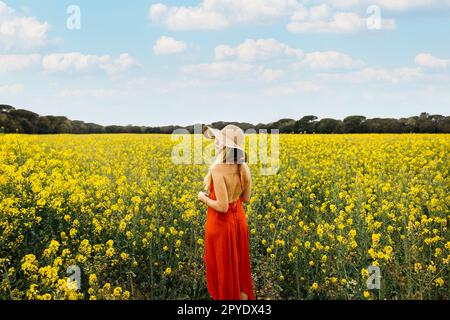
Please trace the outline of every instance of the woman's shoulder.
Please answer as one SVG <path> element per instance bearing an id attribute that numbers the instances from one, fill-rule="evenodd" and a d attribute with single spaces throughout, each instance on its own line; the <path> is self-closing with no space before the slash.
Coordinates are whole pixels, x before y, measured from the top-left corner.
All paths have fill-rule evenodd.
<path id="1" fill-rule="evenodd" d="M 221 176 L 227 173 L 227 169 L 226 164 L 216 164 L 211 167 L 211 174 L 214 176 Z"/>
<path id="2" fill-rule="evenodd" d="M 242 170 L 241 168 L 244 177 L 247 181 L 251 179 L 251 172 L 249 167 L 247 163 L 243 163 L 245 164 L 242 164 Z"/>
<path id="3" fill-rule="evenodd" d="M 246 174 L 248 174 L 250 171 L 246 163 L 240 165 L 232 164 L 227 164 L 219 163 L 211 167 L 211 173 L 214 175 L 222 175 L 233 174 L 242 172 Z"/>
<path id="4" fill-rule="evenodd" d="M 239 174 L 244 177 L 244 179 L 248 180 L 251 179 L 251 172 L 248 165 L 245 163 L 238 165 L 223 164 L 219 163 L 221 164 L 215 164 L 211 169 L 211 174 L 216 177 L 223 176 L 231 174 Z"/>
<path id="5" fill-rule="evenodd" d="M 214 164 L 211 168 L 211 171 L 222 172 L 234 172 L 241 168 L 249 171 L 249 167 L 248 167 L 247 163 L 243 163 L 239 165 L 237 164 L 217 163 L 218 164 Z"/>

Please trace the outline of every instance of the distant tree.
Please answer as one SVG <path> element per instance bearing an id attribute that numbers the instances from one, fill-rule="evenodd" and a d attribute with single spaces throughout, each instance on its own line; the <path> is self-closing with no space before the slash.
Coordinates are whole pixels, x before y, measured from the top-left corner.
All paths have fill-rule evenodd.
<path id="1" fill-rule="evenodd" d="M 242 130 L 246 131 L 250 129 L 255 129 L 255 125 L 254 125 L 250 123 L 245 122 L 241 123 L 238 123 L 238 125 Z"/>
<path id="2" fill-rule="evenodd" d="M 422 112 L 419 117 L 420 120 L 428 120 L 429 118 L 429 114 L 425 112 Z"/>
<path id="3" fill-rule="evenodd" d="M 221 130 L 229 123 L 223 122 L 213 122 L 212 124 L 211 122 L 211 127 L 215 128 L 219 130 Z"/>
<path id="4" fill-rule="evenodd" d="M 364 124 L 366 133 L 402 133 L 407 132 L 407 131 L 404 124 L 398 120 L 396 119 L 387 119 L 376 118 L 372 119 L 367 119 Z"/>
<path id="5" fill-rule="evenodd" d="M 415 116 L 414 117 L 404 118 L 402 118 L 399 120 L 403 125 L 405 129 L 408 133 L 414 133 L 418 132 L 417 129 L 417 124 L 419 117 Z"/>
<path id="6" fill-rule="evenodd" d="M 314 132 L 315 124 L 314 122 L 319 118 L 313 115 L 307 115 L 309 116 L 305 116 L 299 120 L 295 123 L 295 132 L 298 133 L 304 133 L 302 132 L 312 133 Z"/>
<path id="7" fill-rule="evenodd" d="M 83 133 L 92 134 L 98 134 L 105 133 L 105 128 L 102 126 L 97 124 L 91 123 L 86 123 L 85 125 L 84 123 L 85 132 Z"/>
<path id="8" fill-rule="evenodd" d="M 21 109 L 9 109 L 8 116 L 15 120 L 17 129 L 22 133 L 30 134 L 37 133 L 37 123 L 39 119 L 39 115 L 30 111 Z"/>
<path id="9" fill-rule="evenodd" d="M 8 115 L 6 114 L 0 113 L 0 127 L 3 128 L 3 133 L 6 132 L 6 128 L 8 125 Z"/>
<path id="10" fill-rule="evenodd" d="M 137 126 L 129 125 L 125 128 L 126 133 L 138 134 L 143 132 L 141 128 L 142 127 Z"/>
<path id="11" fill-rule="evenodd" d="M 344 129 L 344 133 L 364 133 L 365 131 L 364 122 L 366 121 L 366 117 L 362 116 L 349 116 L 344 119 L 343 123 Z"/>
<path id="12" fill-rule="evenodd" d="M 434 122 L 439 122 L 445 119 L 445 117 L 441 115 L 430 115 L 429 118 L 431 120 Z"/>
<path id="13" fill-rule="evenodd" d="M 9 105 L 0 104 L 0 112 L 9 112 L 11 110 L 15 110 L 15 108 Z"/>
<path id="14" fill-rule="evenodd" d="M 66 133 L 71 133 L 72 131 L 72 126 L 71 122 L 68 118 L 60 116 L 47 116 L 47 118 L 49 122 L 49 133 L 51 134 Z"/>
<path id="15" fill-rule="evenodd" d="M 222 129 L 229 124 L 237 125 L 244 130 L 253 129 L 279 129 L 281 133 L 399 133 L 450 133 L 450 116 L 434 115 L 423 112 L 418 116 L 398 119 L 380 118 L 367 119 L 363 116 L 349 116 L 342 121 L 329 118 L 319 119 L 313 115 L 304 116 L 299 121 L 287 118 L 267 124 L 260 123 L 256 125 L 244 122 L 215 122 L 210 125 L 218 129 Z M 148 127 L 131 125 L 125 126 L 102 126 L 97 124 L 74 120 L 61 116 L 40 116 L 33 112 L 22 109 L 17 109 L 10 105 L 0 104 L 0 132 L 7 133 L 57 134 L 62 133 L 83 134 L 98 133 L 124 133 L 171 134 L 177 129 L 184 129 L 194 133 L 194 126 L 181 127 L 177 126 Z"/>
<path id="16" fill-rule="evenodd" d="M 88 126 L 82 121 L 81 121 L 76 120 L 72 121 L 72 133 L 75 134 L 84 134 L 89 133 Z"/>
<path id="17" fill-rule="evenodd" d="M 282 133 L 291 133 L 295 132 L 295 127 L 296 121 L 293 119 L 280 119 L 279 121 L 273 122 L 268 124 L 264 126 L 264 129 L 273 130 L 279 130 L 281 134 Z"/>
<path id="18" fill-rule="evenodd" d="M 416 132 L 421 133 L 436 133 L 437 131 L 437 122 L 427 113 L 423 112 L 419 117 L 416 123 Z"/>
<path id="19" fill-rule="evenodd" d="M 163 126 L 165 127 L 160 127 L 160 133 L 163 134 L 172 134 L 175 130 L 179 129 L 183 129 L 183 127 L 179 126 Z"/>
<path id="20" fill-rule="evenodd" d="M 316 132 L 319 133 L 329 134 L 334 133 L 340 133 L 342 132 L 342 128 L 343 126 L 342 121 L 328 118 L 325 118 L 320 120 L 316 126 Z"/>
<path id="21" fill-rule="evenodd" d="M 440 119 L 437 125 L 438 132 L 441 133 L 450 133 L 450 116 L 446 117 L 442 117 L 444 118 Z"/>
<path id="22" fill-rule="evenodd" d="M 144 131 L 144 133 L 151 134 L 159 134 L 161 133 L 161 129 L 157 127 L 153 128 L 154 127 L 146 127 Z M 193 133 L 193 129 L 192 131 L 189 132 Z"/>
<path id="23" fill-rule="evenodd" d="M 106 133 L 110 133 L 115 134 L 124 133 L 124 128 L 120 126 L 114 125 L 110 125 L 112 126 L 107 126 L 105 127 L 105 131 Z"/>
<path id="24" fill-rule="evenodd" d="M 33 112 L 27 110 L 19 109 L 12 109 L 9 111 L 9 115 L 16 118 L 22 118 L 27 119 L 31 121 L 33 121 L 39 118 L 39 115 Z"/>
<path id="25" fill-rule="evenodd" d="M 51 121 L 48 117 L 44 116 L 42 117 L 40 117 L 37 124 L 37 133 L 40 134 L 48 134 L 52 133 L 51 130 Z"/>

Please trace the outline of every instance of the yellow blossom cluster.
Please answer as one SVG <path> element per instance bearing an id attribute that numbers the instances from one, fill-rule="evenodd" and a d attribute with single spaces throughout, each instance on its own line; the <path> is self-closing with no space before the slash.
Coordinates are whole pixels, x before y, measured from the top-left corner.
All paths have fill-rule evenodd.
<path id="1" fill-rule="evenodd" d="M 208 166 L 176 164 L 172 162 L 172 150 L 175 144 L 170 135 L 100 135 L 78 136 L 66 135 L 44 136 L 0 135 L 0 299 L 208 299 L 203 261 L 206 208 L 196 200 Z M 262 163 L 249 165 L 253 175 L 253 193 L 249 203 L 245 205 L 249 225 L 251 262 L 256 296 L 270 299 L 448 299 L 450 248 L 448 224 L 450 217 L 450 135 L 281 135 L 279 169 L 277 175 L 262 175 Z M 380 290 L 368 290 L 369 266 L 378 266 L 382 277 Z"/>

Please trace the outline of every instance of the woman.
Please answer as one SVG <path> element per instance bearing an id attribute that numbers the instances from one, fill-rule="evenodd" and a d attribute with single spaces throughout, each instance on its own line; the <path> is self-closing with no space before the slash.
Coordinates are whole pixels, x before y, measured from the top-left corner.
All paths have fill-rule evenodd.
<path id="1" fill-rule="evenodd" d="M 220 131 L 208 127 L 203 134 L 209 139 L 215 138 L 217 157 L 205 179 L 205 186 L 210 190 L 210 198 L 203 191 L 198 194 L 199 200 L 208 206 L 205 241 L 205 256 L 206 274 L 208 290 L 214 300 L 254 300 L 249 251 L 249 240 L 248 227 L 242 202 L 248 202 L 251 190 L 251 173 L 246 163 L 246 157 L 244 149 L 245 143 L 245 136 L 241 129 L 233 125 L 229 125 Z"/>

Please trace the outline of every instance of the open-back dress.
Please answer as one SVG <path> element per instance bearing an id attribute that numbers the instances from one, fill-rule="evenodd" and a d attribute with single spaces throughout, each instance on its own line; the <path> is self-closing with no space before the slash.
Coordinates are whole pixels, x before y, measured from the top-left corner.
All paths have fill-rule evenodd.
<path id="1" fill-rule="evenodd" d="M 247 294 L 249 300 L 254 300 L 254 296 L 251 273 L 251 268 L 249 250 L 249 237 L 247 220 L 240 196 L 237 201 L 229 204 L 228 212 L 224 213 L 220 213 L 209 207 L 207 215 L 205 242 L 205 254 L 204 259 L 206 267 L 206 274 L 208 291 L 214 300 L 241 300 L 241 293 Z M 212 200 L 217 200 L 214 188 L 214 184 L 211 181 L 210 190 L 210 195 Z M 239 175 L 242 191 L 242 179 L 240 173 L 235 173 Z"/>

